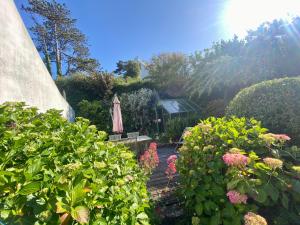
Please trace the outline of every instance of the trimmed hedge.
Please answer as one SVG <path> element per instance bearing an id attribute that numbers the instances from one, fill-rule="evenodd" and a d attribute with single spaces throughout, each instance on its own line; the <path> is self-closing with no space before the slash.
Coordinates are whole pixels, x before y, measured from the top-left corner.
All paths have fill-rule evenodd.
<path id="1" fill-rule="evenodd" d="M 253 117 L 258 120 L 262 121 L 263 126 L 267 127 L 272 132 L 289 134 L 295 142 L 300 143 L 300 80 L 299 76 L 294 78 L 288 78 L 278 79 L 262 82 L 240 91 L 230 103 L 226 110 L 226 115 L 229 116 L 234 115 L 240 117 Z"/>

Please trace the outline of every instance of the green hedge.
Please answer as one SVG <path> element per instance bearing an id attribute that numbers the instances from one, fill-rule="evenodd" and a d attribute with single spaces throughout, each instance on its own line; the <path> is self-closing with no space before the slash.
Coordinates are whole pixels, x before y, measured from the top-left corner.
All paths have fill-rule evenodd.
<path id="1" fill-rule="evenodd" d="M 112 75 L 108 73 L 96 73 L 88 76 L 81 74 L 76 74 L 69 77 L 63 78 L 56 80 L 56 84 L 61 92 L 65 91 L 67 100 L 72 107 L 77 113 L 78 107 L 78 103 L 84 100 L 92 101 L 95 100 L 101 100 L 106 98 L 110 98 L 112 95 L 112 90 L 114 83 L 114 79 Z"/>
<path id="2" fill-rule="evenodd" d="M 295 142 L 300 143 L 300 77 L 294 78 L 286 78 L 267 81 L 254 85 L 239 92 L 236 96 L 230 103 L 226 111 L 226 115 L 235 115 L 239 117 L 243 116 L 248 117 L 253 117 L 261 121 L 263 125 L 273 132 L 289 134 Z"/>
<path id="3" fill-rule="evenodd" d="M 24 103 L 6 103 L 0 106 L 0 219 L 7 224 L 120 224 L 148 224 L 148 217 L 145 212 L 149 207 L 146 186 L 146 177 L 138 165 L 132 152 L 123 146 L 118 146 L 104 141 L 106 134 L 89 125 L 89 121 L 78 117 L 75 123 L 71 123 L 62 118 L 57 110 L 51 110 L 42 114 L 38 113 L 37 109 L 25 107 Z"/>

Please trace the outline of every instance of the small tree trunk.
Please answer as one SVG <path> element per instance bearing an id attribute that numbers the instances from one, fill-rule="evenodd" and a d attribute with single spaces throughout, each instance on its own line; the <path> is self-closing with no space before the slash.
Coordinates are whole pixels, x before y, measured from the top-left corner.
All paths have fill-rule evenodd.
<path id="1" fill-rule="evenodd" d="M 48 71 L 52 78 L 51 62 L 50 57 L 46 43 L 45 38 L 43 38 L 44 51 L 45 59 L 44 58 L 46 66 Z"/>
<path id="2" fill-rule="evenodd" d="M 62 77 L 62 72 L 61 59 L 61 55 L 59 45 L 57 31 L 57 26 L 55 23 L 54 28 L 55 42 L 56 46 L 55 44 L 56 61 L 57 75 L 58 79 L 60 77 Z"/>

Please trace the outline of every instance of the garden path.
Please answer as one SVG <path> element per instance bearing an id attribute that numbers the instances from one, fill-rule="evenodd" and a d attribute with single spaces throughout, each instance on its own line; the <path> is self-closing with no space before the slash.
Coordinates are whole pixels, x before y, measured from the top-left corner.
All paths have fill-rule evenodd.
<path id="1" fill-rule="evenodd" d="M 159 147 L 157 150 L 159 158 L 159 164 L 157 168 L 153 172 L 147 185 L 148 189 L 151 194 L 152 199 L 155 201 L 157 206 L 156 211 L 160 215 L 161 219 L 171 221 L 169 220 L 175 219 L 183 213 L 179 205 L 179 200 L 176 196 L 175 190 L 178 185 L 178 174 L 176 173 L 173 179 L 169 182 L 168 178 L 165 173 L 165 171 L 167 168 L 167 159 L 170 155 L 174 155 L 174 154 L 178 155 L 175 150 L 175 147 Z"/>

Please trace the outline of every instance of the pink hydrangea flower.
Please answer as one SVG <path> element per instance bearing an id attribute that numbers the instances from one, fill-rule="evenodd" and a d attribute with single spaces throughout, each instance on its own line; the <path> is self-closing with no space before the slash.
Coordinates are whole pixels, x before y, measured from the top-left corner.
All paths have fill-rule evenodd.
<path id="1" fill-rule="evenodd" d="M 278 140 L 284 141 L 288 141 L 292 139 L 287 135 L 285 134 L 273 134 L 273 137 Z"/>
<path id="2" fill-rule="evenodd" d="M 265 164 L 269 166 L 269 167 L 273 169 L 282 168 L 283 162 L 281 160 L 273 158 L 267 157 L 268 158 L 264 158 L 263 160 Z"/>
<path id="3" fill-rule="evenodd" d="M 267 221 L 261 216 L 251 212 L 248 212 L 244 217 L 245 225 L 267 225 Z"/>
<path id="4" fill-rule="evenodd" d="M 222 158 L 226 165 L 231 166 L 246 166 L 249 162 L 249 158 L 246 156 L 239 153 L 225 153 Z"/>
<path id="5" fill-rule="evenodd" d="M 151 143 L 150 143 L 149 147 L 150 149 L 154 149 L 157 150 L 157 143 L 153 142 Z"/>
<path id="6" fill-rule="evenodd" d="M 172 163 L 169 163 L 167 168 L 165 172 L 169 179 L 172 179 L 174 175 L 176 172 L 176 167 L 175 162 L 170 162 Z"/>
<path id="7" fill-rule="evenodd" d="M 227 196 L 232 204 L 239 204 L 243 203 L 245 204 L 247 203 L 247 199 L 248 199 L 247 195 L 239 193 L 239 192 L 232 190 L 228 192 L 227 195 Z"/>
<path id="8" fill-rule="evenodd" d="M 174 162 L 177 160 L 177 156 L 176 155 L 173 155 L 169 156 L 167 160 L 167 164 L 171 164 L 169 163 Z"/>

